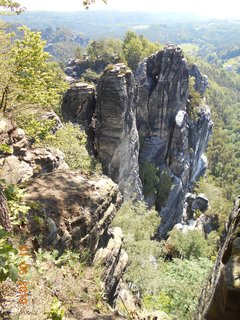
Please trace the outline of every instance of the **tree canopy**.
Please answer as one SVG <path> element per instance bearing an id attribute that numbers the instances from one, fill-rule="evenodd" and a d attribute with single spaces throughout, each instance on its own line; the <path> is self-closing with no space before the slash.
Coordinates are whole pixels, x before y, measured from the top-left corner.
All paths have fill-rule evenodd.
<path id="1" fill-rule="evenodd" d="M 24 12 L 25 8 L 21 6 L 22 5 L 18 2 L 11 0 L 0 0 L 0 8 L 7 9 L 8 9 L 13 12 L 17 12 L 15 13 L 20 14 L 23 10 Z"/>

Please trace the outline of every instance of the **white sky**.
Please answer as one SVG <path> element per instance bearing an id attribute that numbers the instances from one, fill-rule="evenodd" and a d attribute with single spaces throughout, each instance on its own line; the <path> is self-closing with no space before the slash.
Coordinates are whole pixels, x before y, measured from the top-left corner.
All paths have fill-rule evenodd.
<path id="1" fill-rule="evenodd" d="M 167 0 L 108 0 L 108 6 L 104 5 L 100 0 L 96 0 L 96 5 L 92 5 L 91 10 L 101 9 L 114 10 L 139 11 L 168 12 L 188 12 L 206 16 L 217 17 L 236 17 L 240 18 L 240 0 Z M 37 10 L 60 11 L 73 11 L 82 10 L 83 8 L 81 4 L 83 0 L 19 0 L 19 2 L 25 6 L 29 10 Z"/>

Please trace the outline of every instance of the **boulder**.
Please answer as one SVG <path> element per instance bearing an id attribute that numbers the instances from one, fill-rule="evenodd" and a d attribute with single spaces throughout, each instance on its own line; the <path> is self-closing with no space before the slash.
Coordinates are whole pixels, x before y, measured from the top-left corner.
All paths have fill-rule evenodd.
<path id="1" fill-rule="evenodd" d="M 28 163 L 24 161 L 20 161 L 18 157 L 12 155 L 12 156 L 5 157 L 1 159 L 0 160 L 0 175 L 1 179 L 5 179 L 8 184 L 15 184 L 23 182 L 27 180 L 31 177 L 32 177 L 34 173 L 33 171 L 33 167 Z"/>
<path id="2" fill-rule="evenodd" d="M 51 130 L 52 134 L 56 133 L 56 131 L 64 127 L 63 126 L 63 125 L 59 117 L 54 111 L 49 111 L 51 112 L 44 113 L 41 117 L 42 120 L 49 120 L 53 122 L 54 122 L 54 124 Z"/>
<path id="3" fill-rule="evenodd" d="M 193 201 L 191 207 L 192 211 L 200 210 L 202 212 L 206 212 L 209 207 L 209 201 L 205 194 L 201 194 L 203 193 L 200 194 L 199 193 Z"/>

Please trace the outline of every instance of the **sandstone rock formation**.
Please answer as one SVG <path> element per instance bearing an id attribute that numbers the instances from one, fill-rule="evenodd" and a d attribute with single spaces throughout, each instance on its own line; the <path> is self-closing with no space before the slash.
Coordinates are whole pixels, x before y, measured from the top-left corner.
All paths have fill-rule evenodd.
<path id="1" fill-rule="evenodd" d="M 206 287 L 203 291 L 199 301 L 198 311 L 194 319 L 197 320 L 235 320 L 239 319 L 240 311 L 240 232 L 240 196 L 236 199 L 234 210 L 230 216 L 226 230 L 226 233 L 223 245 L 219 252 L 211 277 L 210 277 Z"/>
<path id="2" fill-rule="evenodd" d="M 143 142 L 140 151 L 140 158 L 142 162 L 147 161 L 153 164 L 160 172 L 166 170 L 172 181 L 172 186 L 164 205 L 161 202 L 159 206 L 161 212 L 162 220 L 159 230 L 159 238 L 165 238 L 169 230 L 177 223 L 181 222 L 185 199 L 185 195 L 192 187 L 195 180 L 199 178 L 206 168 L 206 163 L 203 153 L 206 147 L 211 134 L 212 125 L 213 125 L 208 107 L 204 105 L 199 106 L 197 119 L 192 119 L 187 112 L 187 105 L 189 97 L 189 69 L 181 49 L 172 45 L 167 45 L 165 49 L 150 57 L 145 59 L 139 66 L 136 72 L 136 80 L 139 90 L 139 99 L 137 105 L 137 125 L 140 137 Z M 156 186 L 155 194 L 163 192 Z M 157 195 L 156 202 L 159 203 Z"/>
<path id="3" fill-rule="evenodd" d="M 33 210 L 32 215 L 36 214 L 44 219 L 44 226 L 38 226 L 33 222 L 32 226 L 36 233 L 43 234 L 43 241 L 40 245 L 43 247 L 53 246 L 61 252 L 67 248 L 88 248 L 93 255 L 96 250 L 101 237 L 107 229 L 122 201 L 117 185 L 110 179 L 106 177 L 95 177 L 88 179 L 76 171 L 57 171 L 49 174 L 42 175 L 29 182 L 27 189 L 28 193 L 27 200 L 36 201 L 41 204 L 41 210 Z"/>
<path id="4" fill-rule="evenodd" d="M 142 176 L 140 181 L 142 171 L 152 181 L 158 181 L 151 190 L 144 194 L 145 199 L 150 206 L 155 206 L 163 219 L 159 231 L 159 238 L 165 238 L 174 225 L 182 222 L 186 194 L 192 190 L 195 181 L 205 172 L 207 165 L 207 160 L 204 153 L 211 134 L 213 125 L 209 108 L 205 105 L 204 100 L 194 109 L 194 115 L 190 114 L 188 106 L 192 104 L 189 94 L 189 80 L 190 74 L 195 80 L 195 89 L 203 96 L 207 86 L 207 78 L 201 74 L 197 66 L 188 67 L 187 62 L 180 48 L 173 45 L 167 45 L 163 50 L 143 60 L 139 65 L 134 75 L 124 64 L 118 64 L 106 68 L 97 85 L 96 107 L 90 97 L 92 93 L 87 89 L 73 87 L 67 93 L 62 107 L 65 120 L 78 123 L 82 126 L 91 126 L 90 134 L 94 133 L 94 144 L 89 143 L 94 149 L 95 154 L 103 166 L 104 172 L 117 184 L 126 199 L 134 195 L 139 199 L 143 199 L 143 193 L 147 189 Z M 146 171 L 145 165 L 156 170 L 155 177 Z"/>
<path id="5" fill-rule="evenodd" d="M 105 173 L 112 178 L 114 182 L 118 184 L 126 199 L 135 193 L 138 198 L 142 198 L 142 185 L 139 176 L 139 167 L 138 163 L 139 147 L 139 139 L 136 124 L 136 109 L 137 89 L 132 72 L 123 64 L 117 64 L 111 69 L 105 71 L 98 84 L 97 91 L 96 117 L 95 140 L 95 147 L 97 151 L 97 157 L 103 165 Z"/>
<path id="6" fill-rule="evenodd" d="M 62 104 L 62 114 L 64 121 L 68 122 L 69 121 L 80 125 L 82 129 L 87 131 L 91 123 L 93 114 L 95 110 L 95 88 L 93 85 L 89 85 L 85 83 L 74 83 L 67 91 L 64 96 Z"/>
<path id="7" fill-rule="evenodd" d="M 2 119 L 0 122 L 0 161 L 1 179 L 4 179 L 8 183 L 16 184 L 28 180 L 28 179 L 41 173 L 50 172 L 56 169 L 67 169 L 68 167 L 64 160 L 64 155 L 61 151 L 54 148 L 31 148 L 28 140 L 23 130 L 17 127 L 9 121 Z"/>
<path id="8" fill-rule="evenodd" d="M 195 90 L 200 93 L 201 96 L 203 97 L 205 93 L 206 89 L 208 86 L 208 78 L 206 75 L 202 75 L 197 65 L 195 64 L 194 64 L 190 67 L 189 71 L 189 75 L 195 78 Z"/>

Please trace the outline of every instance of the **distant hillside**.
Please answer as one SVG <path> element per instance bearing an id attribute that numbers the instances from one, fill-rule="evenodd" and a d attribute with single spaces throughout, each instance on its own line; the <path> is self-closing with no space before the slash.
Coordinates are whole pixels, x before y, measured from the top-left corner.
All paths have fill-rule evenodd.
<path id="1" fill-rule="evenodd" d="M 183 47 L 188 49 L 190 55 L 194 55 L 208 62 L 224 66 L 228 70 L 240 72 L 240 48 L 239 44 L 240 34 L 240 21 L 204 19 L 196 16 L 190 16 L 186 14 L 169 14 L 133 12 L 99 11 L 80 11 L 78 12 L 27 12 L 19 16 L 2 17 L 5 21 L 24 24 L 34 29 L 43 30 L 50 28 L 54 29 L 59 28 L 69 29 L 82 34 L 87 38 L 96 40 L 100 38 L 113 37 L 122 39 L 127 30 L 131 29 L 147 38 L 151 41 L 157 41 L 163 44 L 168 43 L 183 44 Z M 56 49 L 61 51 L 61 47 L 68 48 L 72 46 L 69 41 L 58 45 Z M 65 60 L 60 57 L 59 60 Z M 55 54 L 51 50 L 50 53 Z"/>

